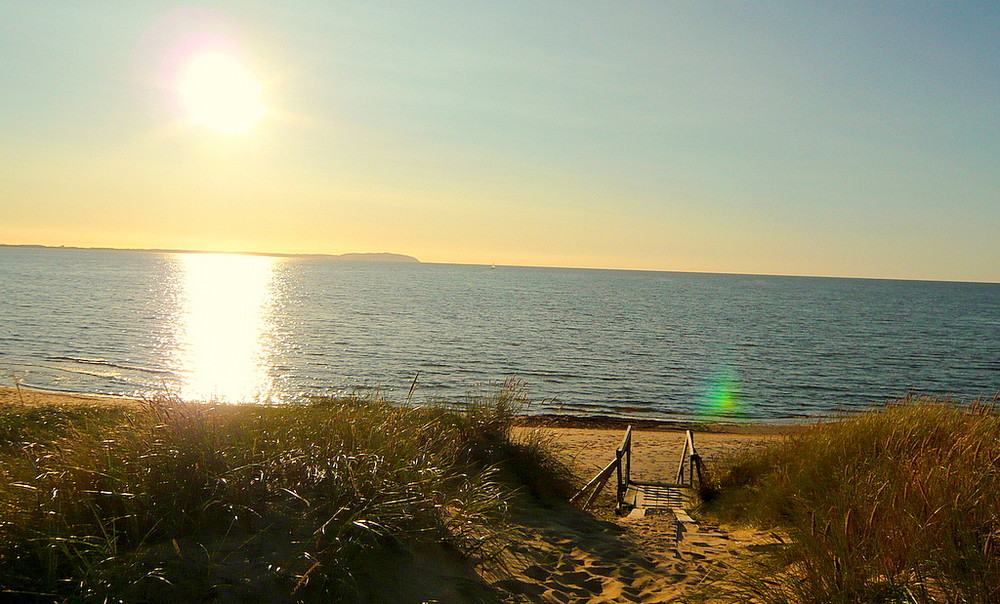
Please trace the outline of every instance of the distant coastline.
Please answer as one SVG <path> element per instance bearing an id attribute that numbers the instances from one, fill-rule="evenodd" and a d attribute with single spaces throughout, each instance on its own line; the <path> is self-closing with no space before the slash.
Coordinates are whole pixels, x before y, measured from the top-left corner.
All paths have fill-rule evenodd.
<path id="1" fill-rule="evenodd" d="M 328 254 L 308 253 L 277 253 L 242 251 L 234 252 L 222 252 L 206 250 L 162 249 L 93 247 L 61 246 L 50 246 L 34 244 L 19 245 L 15 244 L 0 244 L 0 248 L 50 249 L 109 251 L 166 253 L 222 254 L 275 257 L 302 258 L 318 258 L 349 261 L 380 262 L 397 262 L 420 263 L 419 259 L 409 255 L 385 252 L 365 253 Z"/>

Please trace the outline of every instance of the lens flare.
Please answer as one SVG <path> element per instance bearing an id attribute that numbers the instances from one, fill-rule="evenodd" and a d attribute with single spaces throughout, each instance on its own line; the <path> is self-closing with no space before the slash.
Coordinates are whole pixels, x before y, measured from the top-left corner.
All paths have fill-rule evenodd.
<path id="1" fill-rule="evenodd" d="M 699 415 L 714 417 L 734 415 L 740 411 L 743 405 L 743 399 L 741 395 L 739 375 L 737 371 L 730 366 L 725 366 L 714 375 L 708 383 L 708 387 L 699 404 Z"/>

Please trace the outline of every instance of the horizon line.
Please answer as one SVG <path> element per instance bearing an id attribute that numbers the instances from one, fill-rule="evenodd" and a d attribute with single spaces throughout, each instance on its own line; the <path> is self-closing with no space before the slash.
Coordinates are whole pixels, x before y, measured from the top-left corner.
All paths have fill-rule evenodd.
<path id="1" fill-rule="evenodd" d="M 239 255 L 284 258 L 342 258 L 346 256 L 392 256 L 409 259 L 396 262 L 405 263 L 432 264 L 466 266 L 491 266 L 511 268 L 535 268 L 651 272 L 710 275 L 811 278 L 826 279 L 848 279 L 882 281 L 903 281 L 937 283 L 959 283 L 997 285 L 999 281 L 893 277 L 776 273 L 752 272 L 737 272 L 693 270 L 636 268 L 589 266 L 565 266 L 518 264 L 509 264 L 423 261 L 411 255 L 395 252 L 349 252 L 340 254 L 303 252 L 299 253 L 247 251 L 230 251 L 170 248 L 123 248 L 103 246 L 86 247 L 82 246 L 31 244 L 16 244 L 0 243 L 0 247 L 10 247 L 100 251 L 143 252 L 154 253 Z"/>

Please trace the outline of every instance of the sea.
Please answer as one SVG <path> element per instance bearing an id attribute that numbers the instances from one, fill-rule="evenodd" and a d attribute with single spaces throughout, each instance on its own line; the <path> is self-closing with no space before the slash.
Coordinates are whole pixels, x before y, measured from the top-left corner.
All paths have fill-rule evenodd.
<path id="1" fill-rule="evenodd" d="M 912 395 L 946 396 L 962 402 L 994 398 L 1000 390 L 1000 284 L 359 261 L 318 258 L 2 246 L 0 250 L 0 385 L 101 394 L 178 397 L 205 401 L 294 403 L 325 395 L 372 394 L 405 404 L 457 404 L 494 391 L 503 380 L 517 379 L 530 399 L 523 413 L 688 421 L 787 422 L 831 417 Z"/>

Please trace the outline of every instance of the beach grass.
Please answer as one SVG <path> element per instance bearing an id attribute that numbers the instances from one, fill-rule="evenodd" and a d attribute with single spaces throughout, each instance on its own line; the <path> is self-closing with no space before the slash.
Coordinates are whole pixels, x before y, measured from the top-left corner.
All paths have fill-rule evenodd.
<path id="1" fill-rule="evenodd" d="M 390 575 L 405 577 L 417 551 L 432 551 L 437 558 L 456 561 L 454 574 L 468 592 L 480 589 L 488 602 L 489 590 L 464 568 L 498 557 L 507 541 L 506 509 L 519 493 L 543 494 L 559 488 L 569 474 L 538 439 L 514 442 L 510 433 L 525 396 L 517 382 L 508 382 L 490 394 L 473 396 L 462 409 L 397 405 L 377 397 L 323 397 L 303 406 L 226 405 L 184 402 L 167 396 L 130 405 L 0 405 L 0 594 L 22 601 L 374 601 Z"/>
<path id="2" fill-rule="evenodd" d="M 786 544 L 754 557 L 753 562 L 732 576 L 726 592 L 730 600 L 769 603 L 837 602 L 983 603 L 1000 601 L 1000 418 L 995 402 L 962 405 L 940 399 L 912 398 L 838 421 L 811 425 L 778 442 L 734 454 L 726 460 L 705 492 L 705 513 L 727 521 L 775 528 L 786 536 Z"/>

